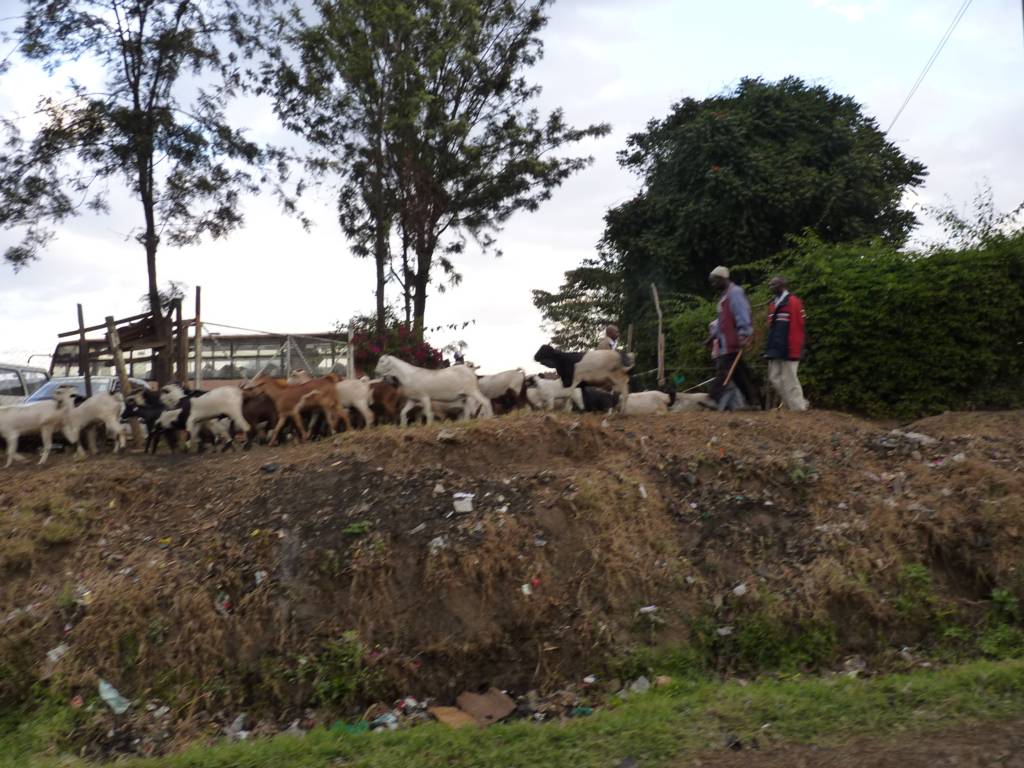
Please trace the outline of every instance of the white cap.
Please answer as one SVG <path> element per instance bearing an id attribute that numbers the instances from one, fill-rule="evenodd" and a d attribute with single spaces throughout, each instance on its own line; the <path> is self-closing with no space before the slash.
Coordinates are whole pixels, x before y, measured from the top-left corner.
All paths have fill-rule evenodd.
<path id="1" fill-rule="evenodd" d="M 728 268 L 724 266 L 718 266 L 712 270 L 709 277 L 719 277 L 725 279 L 730 279 L 730 272 Z"/>

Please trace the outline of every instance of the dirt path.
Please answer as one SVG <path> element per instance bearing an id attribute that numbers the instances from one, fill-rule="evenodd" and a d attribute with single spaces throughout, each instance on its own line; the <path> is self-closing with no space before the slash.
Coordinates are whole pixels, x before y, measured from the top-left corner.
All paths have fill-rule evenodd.
<path id="1" fill-rule="evenodd" d="M 839 747 L 793 746 L 731 751 L 688 758 L 679 764 L 679 768 L 833 768 L 975 768 L 994 766 L 1013 768 L 1024 765 L 1024 721 L 1012 721 L 1007 723 L 988 723 L 967 727 L 959 727 L 943 733 L 929 734 L 907 734 L 886 739 L 859 739 Z"/>

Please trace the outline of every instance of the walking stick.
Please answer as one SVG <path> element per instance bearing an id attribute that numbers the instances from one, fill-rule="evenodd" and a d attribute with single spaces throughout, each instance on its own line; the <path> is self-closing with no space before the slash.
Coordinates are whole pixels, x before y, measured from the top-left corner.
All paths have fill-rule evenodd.
<path id="1" fill-rule="evenodd" d="M 743 353 L 742 347 L 738 352 L 736 357 L 723 383 L 723 388 L 728 386 L 731 381 L 736 368 L 742 357 Z"/>

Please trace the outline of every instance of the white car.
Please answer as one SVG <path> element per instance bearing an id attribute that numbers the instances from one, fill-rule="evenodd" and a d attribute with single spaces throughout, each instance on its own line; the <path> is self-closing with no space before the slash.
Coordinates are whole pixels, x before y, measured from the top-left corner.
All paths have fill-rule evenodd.
<path id="1" fill-rule="evenodd" d="M 16 405 L 23 402 L 49 380 L 49 375 L 44 369 L 12 364 L 0 363 L 0 406 Z"/>

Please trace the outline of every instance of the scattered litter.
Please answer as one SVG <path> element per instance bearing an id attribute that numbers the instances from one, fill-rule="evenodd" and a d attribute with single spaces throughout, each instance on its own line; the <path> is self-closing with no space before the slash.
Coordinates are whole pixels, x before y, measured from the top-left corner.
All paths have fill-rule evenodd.
<path id="1" fill-rule="evenodd" d="M 631 683 L 628 689 L 631 694 L 642 694 L 648 692 L 652 686 L 650 681 L 646 677 L 642 676 Z"/>
<path id="2" fill-rule="evenodd" d="M 224 733 L 233 741 L 243 741 L 248 739 L 252 731 L 248 729 L 249 721 L 247 714 L 241 712 L 234 720 L 230 726 L 224 729 Z"/>
<path id="3" fill-rule="evenodd" d="M 685 580 L 688 585 L 692 585 L 696 583 L 697 582 L 697 578 L 691 575 L 685 576 Z"/>
<path id="4" fill-rule="evenodd" d="M 433 493 L 436 495 L 443 495 L 446 491 L 444 486 L 440 481 L 434 486 Z"/>
<path id="5" fill-rule="evenodd" d="M 288 735 L 299 737 L 303 737 L 306 735 L 306 731 L 301 726 L 299 719 L 295 719 L 284 733 Z"/>
<path id="6" fill-rule="evenodd" d="M 84 699 L 80 694 L 76 694 L 70 701 L 70 706 L 74 709 L 80 709 L 84 704 Z"/>
<path id="7" fill-rule="evenodd" d="M 627 757 L 620 761 L 616 767 L 617 768 L 639 768 L 639 763 L 635 758 L 631 757 Z"/>
<path id="8" fill-rule="evenodd" d="M 587 706 L 578 706 L 573 708 L 570 712 L 570 717 L 583 717 L 592 715 L 594 712 L 594 708 Z"/>
<path id="9" fill-rule="evenodd" d="M 407 535 L 415 535 L 422 532 L 426 529 L 426 523 L 421 523 L 409 531 Z"/>
<path id="10" fill-rule="evenodd" d="M 125 698 L 108 682 L 101 678 L 98 686 L 99 694 L 102 699 L 111 709 L 117 715 L 123 714 L 131 707 L 131 702 Z"/>
<path id="11" fill-rule="evenodd" d="M 217 593 L 214 602 L 214 606 L 218 613 L 224 616 L 228 615 L 232 609 L 232 604 L 229 595 L 222 590 Z"/>
<path id="12" fill-rule="evenodd" d="M 428 708 L 428 713 L 441 723 L 451 728 L 456 729 L 467 727 L 475 727 L 479 724 L 473 717 L 457 707 L 443 707 L 439 706 Z"/>
<path id="13" fill-rule="evenodd" d="M 480 725 L 485 726 L 501 721 L 510 715 L 515 711 L 515 703 L 507 694 L 495 688 L 490 688 L 486 694 L 479 694 L 468 692 L 461 693 L 456 701 L 459 708 L 473 717 Z"/>
<path id="14" fill-rule="evenodd" d="M 527 583 L 521 584 L 521 591 L 523 595 L 528 596 L 533 595 L 533 590 L 531 584 Z"/>
<path id="15" fill-rule="evenodd" d="M 546 547 L 547 541 L 540 537 L 536 537 L 534 540 L 534 547 Z"/>
<path id="16" fill-rule="evenodd" d="M 456 513 L 471 513 L 473 510 L 473 502 L 474 494 L 466 492 L 456 492 L 453 497 L 453 508 Z"/>
<path id="17" fill-rule="evenodd" d="M 954 463 L 962 463 L 966 461 L 967 457 L 965 453 L 961 452 L 956 454 L 951 458 Z"/>
<path id="18" fill-rule="evenodd" d="M 392 712 L 388 712 L 370 721 L 370 730 L 373 731 L 384 729 L 391 731 L 397 730 L 399 722 L 397 716 Z"/>
<path id="19" fill-rule="evenodd" d="M 254 578 L 256 586 L 261 585 L 268 577 L 268 572 L 264 570 L 259 570 L 254 573 Z"/>
<path id="20" fill-rule="evenodd" d="M 743 597 L 748 593 L 748 589 L 745 583 L 741 583 L 732 589 L 732 594 L 738 597 Z"/>
<path id="21" fill-rule="evenodd" d="M 650 615 L 655 613 L 659 610 L 658 606 L 654 605 L 648 605 L 642 607 L 638 610 L 638 614 L 643 615 Z"/>
<path id="22" fill-rule="evenodd" d="M 280 465 L 276 463 L 266 463 L 261 466 L 260 469 L 263 473 L 270 474 L 276 472 L 280 467 Z"/>
<path id="23" fill-rule="evenodd" d="M 716 631 L 719 636 L 724 637 L 729 636 L 733 634 L 734 629 L 730 624 L 725 626 L 719 627 Z"/>
<path id="24" fill-rule="evenodd" d="M 369 731 L 369 723 L 362 720 L 355 723 L 348 723 L 339 720 L 332 724 L 329 729 L 332 733 L 339 733 L 354 734 L 365 733 Z"/>
<path id="25" fill-rule="evenodd" d="M 55 664 L 61 660 L 67 653 L 70 649 L 69 645 L 65 643 L 61 643 L 47 652 L 46 657 L 51 664 Z"/>
<path id="26" fill-rule="evenodd" d="M 597 680 L 598 680 L 597 676 L 593 675 L 588 675 L 583 678 L 583 683 L 588 686 L 596 684 Z"/>
<path id="27" fill-rule="evenodd" d="M 428 546 L 430 555 L 435 555 L 444 550 L 448 547 L 448 540 L 446 536 L 442 535 L 436 537 L 429 542 Z"/>
<path id="28" fill-rule="evenodd" d="M 648 496 L 645 486 L 642 484 L 640 484 L 638 489 L 641 498 L 645 500 L 649 497 Z"/>
<path id="29" fill-rule="evenodd" d="M 164 705 L 157 709 L 153 713 L 153 717 L 157 719 L 162 719 L 170 714 L 170 706 Z"/>
<path id="30" fill-rule="evenodd" d="M 92 591 L 83 587 L 79 587 L 76 591 L 76 603 L 80 606 L 89 606 L 94 602 L 95 596 Z"/>
<path id="31" fill-rule="evenodd" d="M 441 430 L 437 436 L 437 442 L 445 444 L 452 444 L 458 442 L 458 436 L 454 431 L 448 430 Z"/>
<path id="32" fill-rule="evenodd" d="M 664 675 L 660 675 L 655 678 L 654 687 L 664 687 L 670 685 L 674 679 L 670 676 Z"/>

